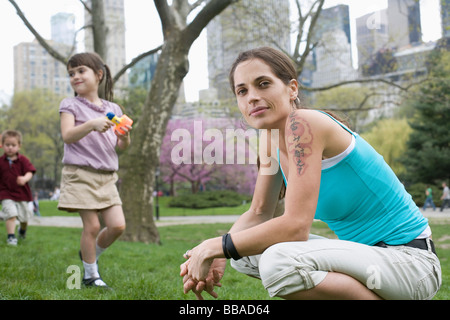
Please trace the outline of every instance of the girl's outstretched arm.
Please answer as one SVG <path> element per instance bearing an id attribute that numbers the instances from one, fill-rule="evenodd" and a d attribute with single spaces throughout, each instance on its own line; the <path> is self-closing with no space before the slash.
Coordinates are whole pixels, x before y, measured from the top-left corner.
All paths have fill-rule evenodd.
<path id="1" fill-rule="evenodd" d="M 60 113 L 61 123 L 61 130 L 62 136 L 64 143 L 68 144 L 73 143 L 78 141 L 84 137 L 88 134 L 93 131 L 97 131 L 103 133 L 105 132 L 113 126 L 114 126 L 114 123 L 105 117 L 101 117 L 87 121 L 79 126 L 75 126 L 75 119 L 73 115 L 69 113 L 62 112 Z"/>

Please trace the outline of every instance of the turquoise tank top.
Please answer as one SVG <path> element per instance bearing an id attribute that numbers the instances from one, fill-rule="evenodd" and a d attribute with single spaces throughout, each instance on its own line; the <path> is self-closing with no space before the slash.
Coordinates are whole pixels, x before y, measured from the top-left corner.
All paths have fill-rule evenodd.
<path id="1" fill-rule="evenodd" d="M 352 241 L 369 245 L 373 245 L 380 241 L 390 245 L 399 245 L 407 243 L 419 236 L 428 227 L 428 221 L 421 213 L 395 174 L 382 157 L 365 140 L 329 115 L 323 112 L 339 124 L 355 137 L 355 147 L 347 156 L 334 166 L 322 170 L 319 195 L 315 218 L 324 221 L 335 233 L 339 239 Z M 286 186 L 288 182 L 280 166 Z M 278 149 L 278 161 L 280 162 Z"/>

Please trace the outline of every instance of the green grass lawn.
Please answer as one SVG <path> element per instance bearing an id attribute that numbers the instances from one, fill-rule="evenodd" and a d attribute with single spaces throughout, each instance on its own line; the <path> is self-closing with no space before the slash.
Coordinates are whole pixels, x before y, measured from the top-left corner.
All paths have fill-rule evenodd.
<path id="1" fill-rule="evenodd" d="M 168 203 L 172 197 L 165 196 L 158 199 L 159 207 L 160 217 L 167 216 L 181 216 L 204 215 L 239 215 L 246 211 L 250 207 L 250 203 L 245 204 L 235 207 L 225 207 L 202 209 L 174 208 L 168 207 Z M 40 211 L 42 216 L 70 216 L 79 215 L 76 213 L 70 213 L 65 211 L 61 211 L 57 209 L 57 201 L 41 200 L 39 203 L 40 207 Z M 155 209 L 153 213 L 155 216 Z"/>
<path id="2" fill-rule="evenodd" d="M 179 275 L 179 265 L 184 262 L 183 253 L 206 238 L 221 235 L 232 226 L 228 224 L 216 224 L 212 225 L 190 225 L 163 227 L 159 229 L 163 245 L 150 245 L 118 241 L 101 256 L 99 266 L 102 277 L 114 290 L 91 289 L 67 289 L 67 282 L 72 273 L 67 273 L 67 269 L 74 264 L 82 270 L 82 264 L 78 257 L 79 243 L 81 229 L 46 227 L 29 227 L 27 239 L 19 241 L 18 247 L 8 247 L 5 241 L 0 241 L 0 299 L 63 300 L 103 299 L 146 300 L 163 300 L 196 299 L 192 293 L 185 295 L 182 288 L 182 279 Z M 217 289 L 221 299 L 270 299 L 259 281 L 241 274 L 229 267 L 223 282 L 223 288 Z M 4 230 L 4 222 L 0 222 L 0 230 Z"/>
<path id="3" fill-rule="evenodd" d="M 10 247 L 6 245 L 5 223 L 0 220 L 0 299 L 31 300 L 172 300 L 196 299 L 192 293 L 185 295 L 182 290 L 182 280 L 179 276 L 179 266 L 184 260 L 182 256 L 185 251 L 207 238 L 218 236 L 224 233 L 230 228 L 231 224 L 213 224 L 169 226 L 159 228 L 162 245 L 150 245 L 122 241 L 118 241 L 102 255 L 99 262 L 101 275 L 114 290 L 89 289 L 69 289 L 67 283 L 73 273 L 67 270 L 73 266 L 82 270 L 82 265 L 78 255 L 81 229 L 32 226 L 30 225 L 26 240 L 19 240 L 18 247 Z M 266 300 L 271 299 L 259 280 L 248 277 L 228 267 L 222 282 L 224 287 L 216 289 L 220 299 L 231 300 Z M 443 283 L 440 291 L 434 299 L 439 300 L 450 300 L 450 249 L 450 218 L 446 220 L 440 219 L 429 219 L 441 264 L 443 273 Z M 314 222 L 311 232 L 333 238 L 333 234 L 323 222 Z M 41 211 L 46 210 L 43 202 L 41 202 Z"/>

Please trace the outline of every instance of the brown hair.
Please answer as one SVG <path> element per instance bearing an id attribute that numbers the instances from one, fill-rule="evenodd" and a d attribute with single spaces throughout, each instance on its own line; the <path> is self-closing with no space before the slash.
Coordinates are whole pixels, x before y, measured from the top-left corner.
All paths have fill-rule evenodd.
<path id="1" fill-rule="evenodd" d="M 292 79 L 297 79 L 297 75 L 296 70 L 292 62 L 288 56 L 282 52 L 278 50 L 274 49 L 270 47 L 262 47 L 258 48 L 245 51 L 240 53 L 235 61 L 232 66 L 229 75 L 229 80 L 232 92 L 235 94 L 235 88 L 234 77 L 235 71 L 238 65 L 243 62 L 254 59 L 259 59 L 265 62 L 270 68 L 273 73 L 286 85 L 288 85 Z M 296 107 L 299 108 L 300 106 L 299 102 L 300 101 L 296 100 Z"/>
<path id="2" fill-rule="evenodd" d="M 88 67 L 93 70 L 96 75 L 100 70 L 103 72 L 103 76 L 99 83 L 102 83 L 105 79 L 105 99 L 111 101 L 113 100 L 113 82 L 110 70 L 108 66 L 104 63 L 102 59 L 97 53 L 91 52 L 87 52 L 83 53 L 79 53 L 72 56 L 69 60 L 67 64 L 67 69 L 76 67 L 84 65 Z M 74 95 L 77 95 L 76 91 Z"/>
<path id="3" fill-rule="evenodd" d="M 288 85 L 292 79 L 297 79 L 297 71 L 292 61 L 285 53 L 270 47 L 261 47 L 245 51 L 240 53 L 232 65 L 229 75 L 229 81 L 233 94 L 235 94 L 235 88 L 234 76 L 236 68 L 240 63 L 254 59 L 259 59 L 268 65 L 273 73 L 286 85 Z M 322 110 L 341 122 L 349 126 L 347 121 L 334 113 L 326 110 Z M 298 98 L 294 101 L 295 105 L 295 109 L 307 109 L 307 106 L 303 105 L 301 100 Z"/>
<path id="4" fill-rule="evenodd" d="M 22 141 L 22 135 L 20 131 L 14 130 L 5 130 L 1 135 L 1 145 L 4 145 L 5 140 L 10 137 L 17 138 L 18 140 L 19 145 L 21 145 Z"/>
<path id="5" fill-rule="evenodd" d="M 258 48 L 245 51 L 240 53 L 232 65 L 229 75 L 229 81 L 233 94 L 235 94 L 235 88 L 234 75 L 237 67 L 240 63 L 254 59 L 259 59 L 268 65 L 273 73 L 286 85 L 288 85 L 292 79 L 297 79 L 297 71 L 291 59 L 287 55 L 280 51 L 269 47 L 262 47 Z M 340 117 L 329 111 L 323 110 L 325 112 L 329 114 L 334 118 L 348 126 L 348 123 Z M 299 98 L 294 101 L 296 109 L 307 108 L 301 102 Z M 283 182 L 278 199 L 282 199 L 285 197 L 286 187 Z M 259 156 L 257 162 L 258 168 L 259 171 Z"/>

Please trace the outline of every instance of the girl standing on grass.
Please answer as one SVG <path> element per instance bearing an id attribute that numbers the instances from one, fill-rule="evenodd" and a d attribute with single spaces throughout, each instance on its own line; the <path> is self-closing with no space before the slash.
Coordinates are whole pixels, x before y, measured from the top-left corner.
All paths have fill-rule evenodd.
<path id="1" fill-rule="evenodd" d="M 96 53 L 79 53 L 70 58 L 67 65 L 71 85 L 75 92 L 75 97 L 63 99 L 60 106 L 61 131 L 64 144 L 64 151 L 60 198 L 57 209 L 80 213 L 83 224 L 83 229 L 80 243 L 81 247 L 80 254 L 85 271 L 83 281 L 86 286 L 108 287 L 100 276 L 97 263 L 100 254 L 114 242 L 123 232 L 125 228 L 125 220 L 122 208 L 122 203 L 116 186 L 118 165 L 118 157 L 115 148 L 125 149 L 130 145 L 129 125 L 125 130 L 125 135 L 113 130 L 114 123 L 106 118 L 106 114 L 111 111 L 118 116 L 122 116 L 122 110 L 118 105 L 112 102 L 113 96 L 112 80 L 109 68 Z M 100 99 L 98 93 L 99 85 L 104 83 L 106 100 Z M 99 212 L 105 224 L 105 228 L 100 231 Z"/>

